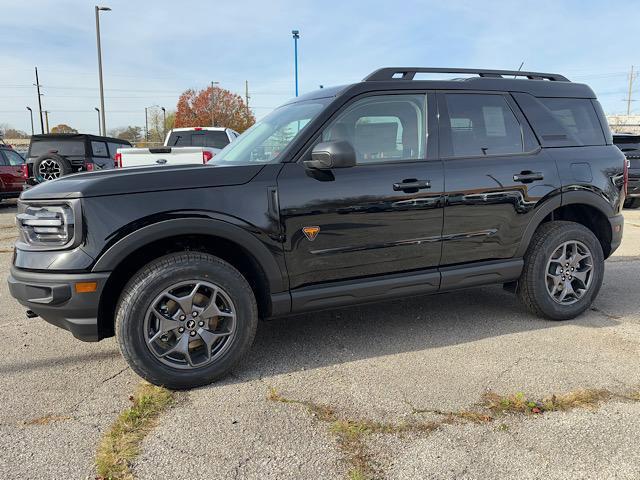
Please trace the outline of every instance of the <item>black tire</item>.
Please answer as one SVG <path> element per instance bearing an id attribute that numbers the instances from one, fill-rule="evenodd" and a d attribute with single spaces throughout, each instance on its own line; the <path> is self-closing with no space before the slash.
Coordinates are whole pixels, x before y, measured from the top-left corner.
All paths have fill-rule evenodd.
<path id="1" fill-rule="evenodd" d="M 258 315 L 254 294 L 246 279 L 231 265 L 212 255 L 198 252 L 182 252 L 167 255 L 159 258 L 146 265 L 127 283 L 117 305 L 115 329 L 116 337 L 123 355 L 133 370 L 139 375 L 151 383 L 174 389 L 186 389 L 208 384 L 224 376 L 238 363 L 251 347 L 257 327 Z M 231 344 L 217 360 L 205 366 L 188 369 L 174 368 L 162 362 L 152 353 L 145 340 L 144 325 L 145 314 L 158 294 L 175 283 L 189 280 L 213 282 L 224 290 L 232 299 L 237 312 L 235 336 L 231 339 Z"/>
<path id="2" fill-rule="evenodd" d="M 629 198 L 625 200 L 624 204 L 624 208 L 631 209 L 635 209 L 640 207 L 640 198 L 639 198 L 633 197 L 635 198 Z"/>
<path id="3" fill-rule="evenodd" d="M 592 231 L 580 224 L 566 221 L 553 221 L 544 224 L 538 228 L 532 239 L 524 259 L 524 268 L 518 283 L 518 295 L 529 311 L 541 317 L 551 320 L 566 320 L 574 318 L 588 309 L 600 290 L 604 272 L 604 257 L 600 243 Z M 547 279 L 546 275 L 547 263 L 555 251 L 565 242 L 576 241 L 583 243 L 590 251 L 593 261 L 591 282 L 581 298 L 571 305 L 558 304 L 551 296 L 547 288 Z"/>
<path id="4" fill-rule="evenodd" d="M 57 154 L 51 153 L 46 153 L 36 159 L 33 164 L 33 177 L 40 183 L 73 173 L 73 169 L 69 160 Z M 49 178 L 55 173 L 53 172 L 50 174 L 41 172 L 41 167 L 43 164 L 48 165 L 55 164 L 57 169 L 54 178 Z"/>

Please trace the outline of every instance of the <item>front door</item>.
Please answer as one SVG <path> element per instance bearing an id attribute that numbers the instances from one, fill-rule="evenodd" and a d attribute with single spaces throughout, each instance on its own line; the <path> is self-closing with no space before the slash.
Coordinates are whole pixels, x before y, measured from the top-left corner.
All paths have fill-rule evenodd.
<path id="1" fill-rule="evenodd" d="M 444 217 L 442 266 L 485 260 L 509 259 L 515 255 L 538 202 L 561 187 L 555 161 L 542 150 L 516 104 L 508 94 L 483 93 L 444 92 L 438 94 L 440 118 L 440 150 L 445 170 L 447 198 Z"/>
<path id="2" fill-rule="evenodd" d="M 331 281 L 362 278 L 385 274 L 437 268 L 440 260 L 444 183 L 442 163 L 436 158 L 428 158 L 427 149 L 427 95 L 422 94 L 371 95 L 355 100 L 334 117 L 318 136 L 318 141 L 347 140 L 356 150 L 357 163 L 355 167 L 323 171 L 306 169 L 302 162 L 285 164 L 278 178 L 279 205 L 286 239 L 285 256 L 292 289 Z"/>

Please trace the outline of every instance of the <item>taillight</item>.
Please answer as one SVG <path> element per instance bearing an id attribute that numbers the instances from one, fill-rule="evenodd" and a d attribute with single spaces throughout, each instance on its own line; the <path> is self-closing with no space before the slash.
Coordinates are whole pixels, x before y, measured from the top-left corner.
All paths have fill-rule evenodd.
<path id="1" fill-rule="evenodd" d="M 210 160 L 212 159 L 214 155 L 212 152 L 208 151 L 204 151 L 202 152 L 203 158 L 203 164 L 205 164 Z"/>
<path id="2" fill-rule="evenodd" d="M 624 163 L 623 176 L 623 181 L 625 198 L 627 196 L 628 188 L 628 176 L 629 172 L 628 172 L 630 165 L 630 160 L 626 158 L 625 159 Z"/>
<path id="3" fill-rule="evenodd" d="M 21 164 L 20 168 L 21 170 L 22 176 L 24 179 L 28 179 L 29 177 L 27 164 Z"/>
<path id="4" fill-rule="evenodd" d="M 93 171 L 94 171 L 94 164 L 92 163 L 87 163 L 86 166 L 86 171 L 90 172 Z"/>
<path id="5" fill-rule="evenodd" d="M 114 157 L 114 168 L 122 168 L 122 154 L 120 153 L 116 153 Z"/>

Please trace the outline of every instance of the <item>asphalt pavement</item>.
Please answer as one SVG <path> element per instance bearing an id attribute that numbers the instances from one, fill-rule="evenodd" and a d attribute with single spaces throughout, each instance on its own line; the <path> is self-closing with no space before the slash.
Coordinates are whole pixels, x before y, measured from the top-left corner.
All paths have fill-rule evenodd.
<path id="1" fill-rule="evenodd" d="M 604 389 L 621 392 L 640 389 L 640 211 L 627 211 L 623 245 L 606 264 L 604 284 L 592 310 L 569 322 L 546 322 L 527 313 L 514 296 L 496 286 L 303 315 L 261 323 L 250 355 L 226 380 L 179 397 L 179 403 L 164 414 L 155 430 L 147 437 L 133 471 L 137 478 L 247 478 L 251 479 L 346 478 L 351 460 L 329 425 L 302 404 L 269 401 L 270 388 L 289 399 L 329 406 L 337 418 L 399 425 L 424 420 L 414 410 L 458 411 L 476 409 L 487 390 L 506 395 L 522 392 L 533 398 L 585 389 Z M 3 388 L 0 392 L 0 470 L 3 478 L 92 478 L 95 449 L 101 435 L 123 408 L 139 379 L 125 365 L 112 338 L 95 344 L 84 343 L 36 318 L 29 321 L 2 281 L 0 288 L 4 345 L 0 366 Z M 453 422 L 428 433 L 384 433 L 364 435 L 361 440 L 367 457 L 380 477 L 397 479 L 580 478 L 639 478 L 640 403 L 613 399 L 597 409 L 579 409 L 536 416 L 511 415 L 487 424 Z M 6 277 L 11 261 L 10 247 L 15 239 L 14 207 L 3 202 L 0 208 L 0 277 Z"/>

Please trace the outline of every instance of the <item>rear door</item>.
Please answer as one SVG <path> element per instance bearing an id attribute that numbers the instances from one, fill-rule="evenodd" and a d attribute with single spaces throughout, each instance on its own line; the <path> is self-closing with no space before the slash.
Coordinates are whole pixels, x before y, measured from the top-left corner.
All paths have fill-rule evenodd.
<path id="1" fill-rule="evenodd" d="M 441 262 L 443 266 L 477 261 L 507 259 L 515 255 L 524 232 L 534 213 L 536 206 L 547 196 L 560 191 L 560 181 L 554 160 L 542 150 L 518 107 L 510 95 L 492 92 L 455 92 L 438 93 L 440 146 L 445 175 L 446 204 L 444 212 L 443 245 Z"/>

